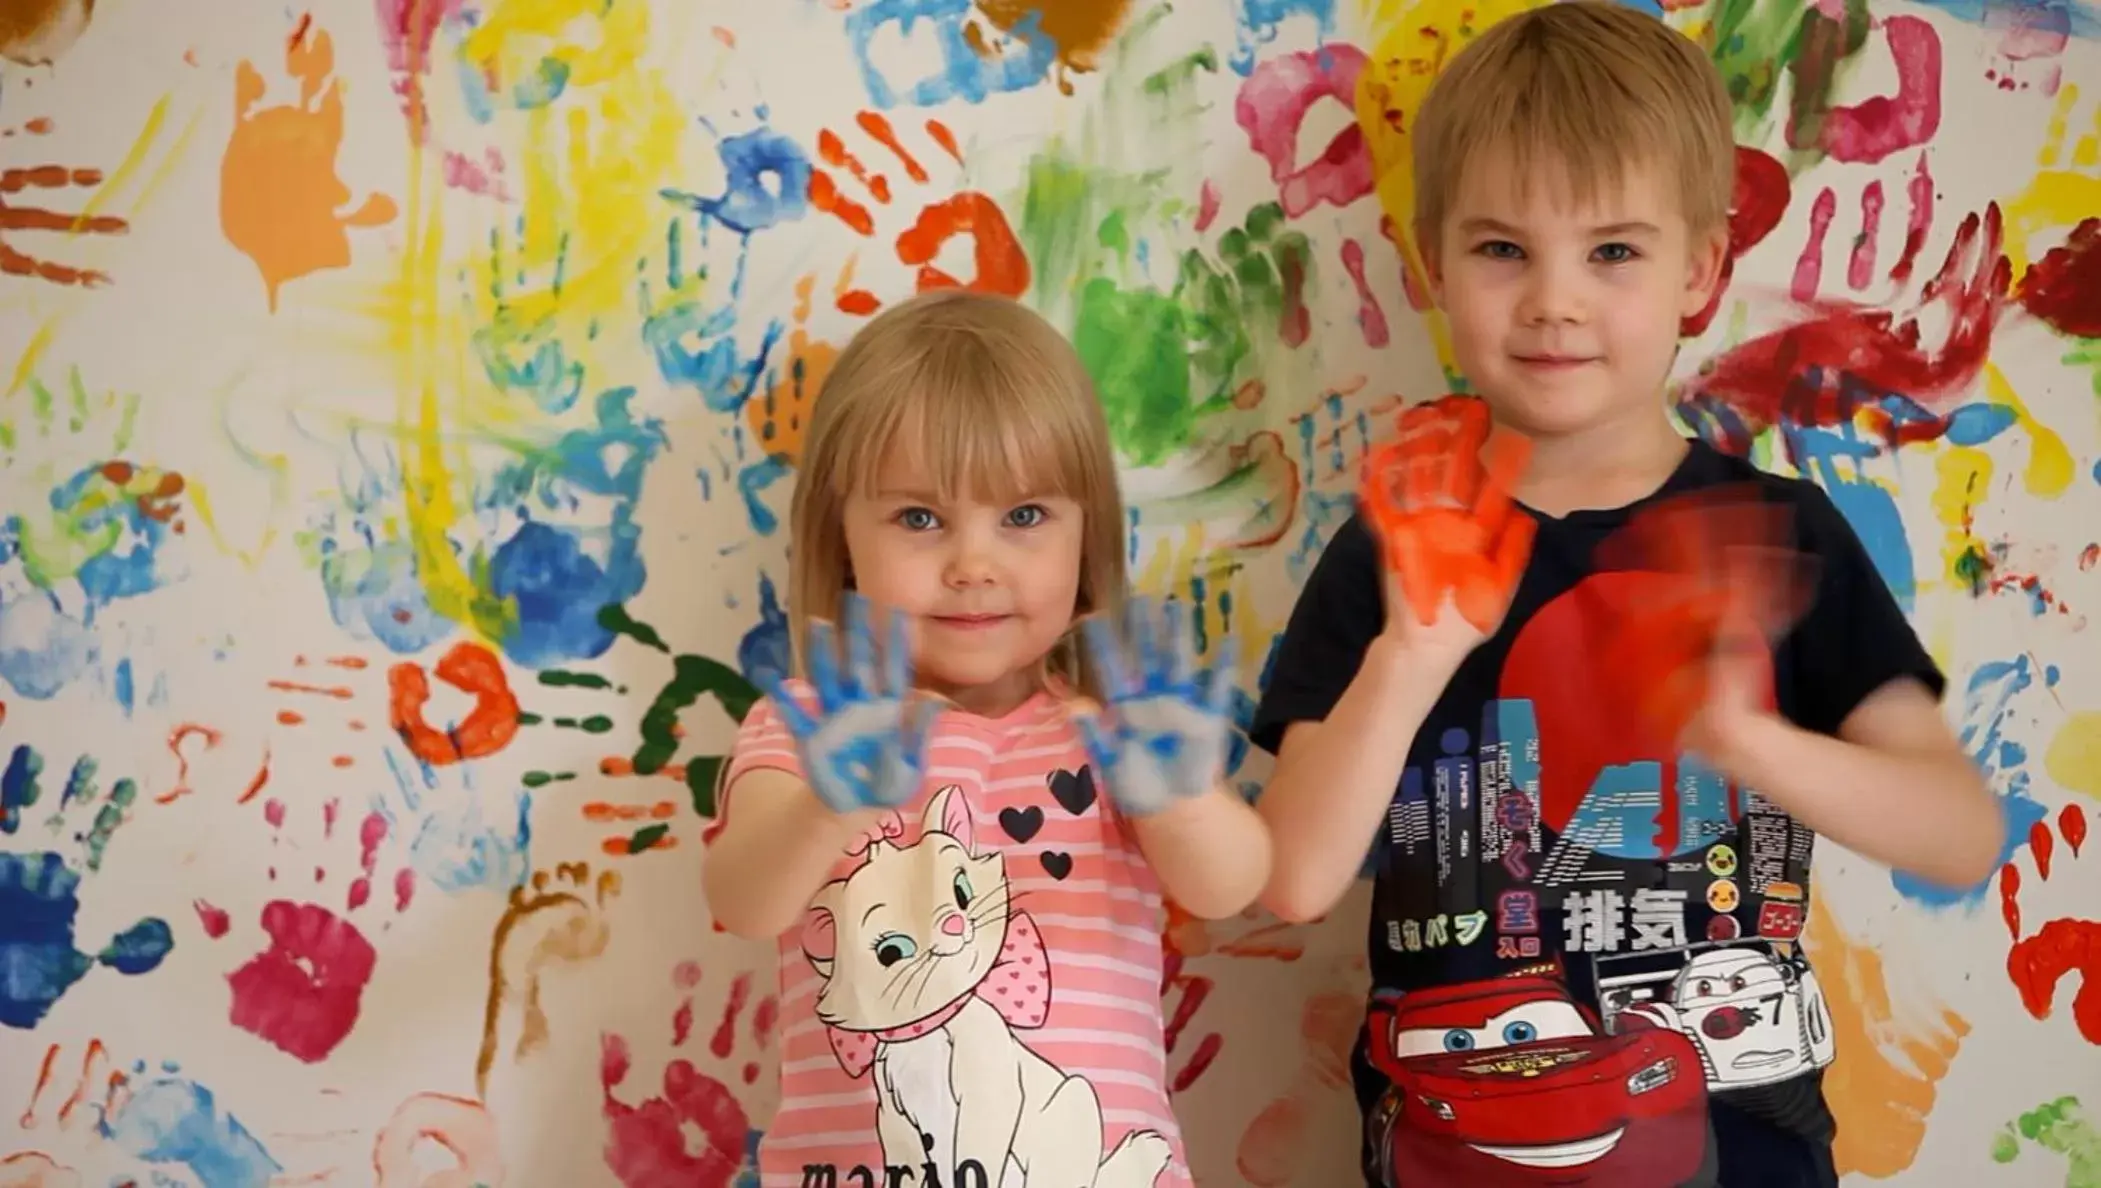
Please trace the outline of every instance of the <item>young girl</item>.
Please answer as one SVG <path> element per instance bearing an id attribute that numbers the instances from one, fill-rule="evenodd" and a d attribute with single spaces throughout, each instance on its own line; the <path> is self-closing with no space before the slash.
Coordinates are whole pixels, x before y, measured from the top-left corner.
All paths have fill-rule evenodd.
<path id="1" fill-rule="evenodd" d="M 1125 604 L 1125 523 L 1105 421 L 1080 360 L 1045 321 L 1013 301 L 943 290 L 901 303 L 870 322 L 841 354 L 811 415 L 792 513 L 790 612 L 801 674 L 749 713 L 726 768 L 706 866 L 706 893 L 717 920 L 733 933 L 780 938 L 783 1103 L 758 1152 L 764 1188 L 898 1185 L 1171 1188 L 1192 1183 L 1167 1092 L 1161 1014 L 1163 889 L 1190 911 L 1217 919 L 1247 906 L 1268 877 L 1269 837 L 1253 812 L 1223 782 L 1231 676 L 1225 663 L 1200 681 L 1177 609 Z"/>

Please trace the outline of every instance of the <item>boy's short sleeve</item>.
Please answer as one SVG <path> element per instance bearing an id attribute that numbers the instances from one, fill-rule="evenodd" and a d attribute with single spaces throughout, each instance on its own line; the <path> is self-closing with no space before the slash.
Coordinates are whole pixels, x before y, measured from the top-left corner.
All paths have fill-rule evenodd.
<path id="1" fill-rule="evenodd" d="M 1385 625 L 1376 543 L 1359 515 L 1353 514 L 1337 531 L 1317 561 L 1298 598 L 1277 651 L 1262 681 L 1263 690 L 1249 735 L 1253 744 L 1275 755 L 1289 724 L 1325 719 L 1354 678 L 1370 645 Z"/>
<path id="2" fill-rule="evenodd" d="M 1889 682 L 1909 676 L 1918 679 L 1937 700 L 1945 690 L 1946 678 L 1927 653 L 1863 544 L 1823 489 L 1804 482 L 1799 499 L 1797 530 L 1801 548 L 1817 557 L 1820 565 L 1813 604 L 1783 645 L 1791 662 L 1794 721 L 1805 729 L 1831 736 L 1861 703 Z"/>
<path id="3" fill-rule="evenodd" d="M 729 791 L 742 775 L 757 769 L 776 769 L 801 778 L 804 770 L 793 736 L 770 698 L 763 698 L 752 706 L 740 726 L 732 746 L 729 758 L 718 778 L 715 798 L 716 816 L 703 827 L 703 845 L 712 843 L 726 827 L 729 814 Z"/>

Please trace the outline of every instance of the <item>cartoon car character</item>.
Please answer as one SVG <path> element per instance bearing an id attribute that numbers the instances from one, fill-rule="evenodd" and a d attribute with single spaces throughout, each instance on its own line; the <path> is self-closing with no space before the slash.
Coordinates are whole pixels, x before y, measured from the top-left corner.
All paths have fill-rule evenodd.
<path id="1" fill-rule="evenodd" d="M 1655 1028 L 1606 1037 L 1559 980 L 1536 977 L 1508 977 L 1378 999 L 1371 1010 L 1371 1061 L 1393 1083 L 1371 1125 L 1386 1185 L 1466 1185 L 1470 1187 L 1595 1184 L 1601 1188 L 1666 1188 L 1691 1180 L 1708 1162 L 1706 1100 L 1692 1043 L 1675 1032 Z"/>
<path id="2" fill-rule="evenodd" d="M 1708 1090 L 1714 1092 L 1773 1084 L 1830 1064 L 1835 1055 L 1835 1039 L 1826 1003 L 1815 975 L 1801 954 L 1779 955 L 1768 940 L 1753 939 L 1693 947 L 1676 973 L 1609 977 L 1601 960 L 1598 986 L 1605 1005 L 1605 1028 L 1616 1033 L 1639 1034 L 1651 1027 L 1684 1033 L 1697 1048 Z"/>

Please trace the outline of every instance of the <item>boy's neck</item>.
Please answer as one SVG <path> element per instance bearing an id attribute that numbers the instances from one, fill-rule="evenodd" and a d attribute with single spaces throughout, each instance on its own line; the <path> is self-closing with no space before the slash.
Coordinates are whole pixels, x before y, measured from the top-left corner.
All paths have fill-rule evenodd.
<path id="1" fill-rule="evenodd" d="M 1571 433 L 1532 437 L 1533 447 L 1530 462 L 1514 494 L 1519 501 L 1535 511 L 1558 518 L 1577 511 L 1622 508 L 1653 494 L 1673 474 L 1691 447 L 1659 408 L 1634 416 L 1605 422 Z"/>

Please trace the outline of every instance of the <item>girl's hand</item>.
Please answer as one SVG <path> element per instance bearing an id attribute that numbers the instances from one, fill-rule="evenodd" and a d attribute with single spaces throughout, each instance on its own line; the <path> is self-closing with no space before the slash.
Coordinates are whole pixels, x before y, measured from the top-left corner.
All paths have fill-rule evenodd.
<path id="1" fill-rule="evenodd" d="M 1509 494 L 1529 457 L 1529 442 L 1519 435 L 1494 433 L 1486 405 L 1478 399 L 1454 396 L 1411 408 L 1401 418 L 1399 436 L 1367 458 L 1359 503 L 1383 550 L 1387 632 L 1410 649 L 1451 656 L 1455 663 L 1496 631 L 1508 609 L 1528 559 L 1537 526 Z"/>
<path id="2" fill-rule="evenodd" d="M 1083 622 L 1088 649 L 1108 702 L 1099 711 L 1076 710 L 1073 718 L 1118 810 L 1130 817 L 1144 817 L 1210 791 L 1222 780 L 1233 728 L 1227 710 L 1234 688 L 1234 642 L 1229 636 L 1220 644 L 1218 659 L 1206 678 L 1198 675 L 1184 607 L 1171 599 L 1160 609 L 1148 598 L 1128 602 L 1120 632 L 1102 619 Z"/>
<path id="3" fill-rule="evenodd" d="M 843 669 L 831 623 L 813 621 L 809 628 L 807 667 L 818 705 L 814 716 L 777 684 L 768 691 L 789 732 L 797 739 L 809 785 L 822 803 L 838 814 L 901 806 L 916 794 L 922 777 L 926 734 L 938 710 L 915 699 L 910 685 L 907 617 L 892 611 L 879 663 L 875 636 L 864 597 L 848 591 L 843 612 L 847 649 Z"/>

